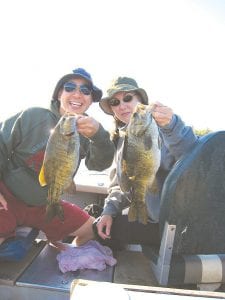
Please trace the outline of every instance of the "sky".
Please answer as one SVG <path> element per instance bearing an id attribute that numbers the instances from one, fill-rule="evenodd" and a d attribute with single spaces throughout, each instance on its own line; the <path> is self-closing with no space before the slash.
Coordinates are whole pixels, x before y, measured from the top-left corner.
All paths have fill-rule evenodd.
<path id="1" fill-rule="evenodd" d="M 113 79 L 118 76 L 127 76 L 135 78 L 139 85 L 147 91 L 150 101 L 158 101 L 171 107 L 175 113 L 180 115 L 186 124 L 198 129 L 225 130 L 224 106 L 225 96 L 225 0 L 61 0 L 3 0 L 0 4 L 0 35 L 1 39 L 0 56 L 1 100 L 0 121 L 27 107 L 38 106 L 48 107 L 56 82 L 64 75 L 71 72 L 75 67 L 82 67 L 91 73 L 95 84 L 105 92 Z M 111 118 L 103 113 L 97 105 L 93 105 L 88 113 L 101 122 L 106 129 L 111 128 Z"/>

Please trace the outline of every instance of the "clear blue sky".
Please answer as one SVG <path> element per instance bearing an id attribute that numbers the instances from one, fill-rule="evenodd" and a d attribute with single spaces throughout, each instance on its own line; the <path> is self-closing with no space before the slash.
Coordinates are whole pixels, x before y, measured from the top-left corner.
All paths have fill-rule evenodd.
<path id="1" fill-rule="evenodd" d="M 175 112 L 181 115 L 186 123 L 200 129 L 208 127 L 213 130 L 225 129 L 224 113 L 225 89 L 225 0 L 85 0 L 6 0 L 0 2 L 0 17 L 1 49 L 0 54 L 1 104 L 0 121 L 21 109 L 31 106 L 48 106 L 54 86 L 59 78 L 76 67 L 81 66 L 87 69 L 92 75 L 96 84 L 105 91 L 113 78 L 120 75 L 133 76 L 148 93 L 151 101 L 159 101 L 172 107 Z M 90 113 L 103 122 L 106 128 L 108 118 L 95 106 Z"/>

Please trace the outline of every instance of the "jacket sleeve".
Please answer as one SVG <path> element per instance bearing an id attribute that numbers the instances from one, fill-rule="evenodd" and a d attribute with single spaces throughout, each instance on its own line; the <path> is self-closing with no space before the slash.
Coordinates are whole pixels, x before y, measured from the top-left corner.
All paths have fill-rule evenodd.
<path id="1" fill-rule="evenodd" d="M 4 171 L 7 167 L 8 161 L 12 155 L 14 147 L 19 143 L 21 134 L 20 135 L 20 130 L 19 126 L 16 126 L 17 121 L 20 115 L 20 113 L 18 113 L 5 121 L 1 124 L 0 133 L 0 179 L 2 179 L 2 175 Z"/>
<path id="2" fill-rule="evenodd" d="M 113 143 L 110 138 L 109 132 L 105 130 L 101 124 L 100 125 L 99 129 L 97 132 L 94 136 L 90 138 L 89 143 L 87 146 L 85 162 L 86 167 L 90 170 L 94 170 L 101 171 L 110 167 L 112 163 L 114 154 L 115 147 Z"/>
<path id="3" fill-rule="evenodd" d="M 166 126 L 159 128 L 163 146 L 162 153 L 161 165 L 163 168 L 168 170 L 171 169 L 172 165 L 190 150 L 195 144 L 198 138 L 194 133 L 192 127 L 186 126 L 179 116 L 174 115 L 172 120 L 170 124 Z"/>

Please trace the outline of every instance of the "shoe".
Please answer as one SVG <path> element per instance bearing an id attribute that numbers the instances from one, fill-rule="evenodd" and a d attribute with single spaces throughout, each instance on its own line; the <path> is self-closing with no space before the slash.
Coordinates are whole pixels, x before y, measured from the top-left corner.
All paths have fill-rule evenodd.
<path id="1" fill-rule="evenodd" d="M 15 240 L 9 239 L 11 240 L 7 240 L 2 244 L 0 246 L 0 261 L 18 261 L 24 258 L 27 252 L 27 250 L 24 244 L 24 242 L 23 240 L 19 240 L 13 239 Z"/>
<path id="2" fill-rule="evenodd" d="M 27 235 L 29 236 L 25 237 L 17 237 L 8 239 L 1 244 L 0 247 L 0 261 L 19 261 L 23 259 L 26 255 L 28 251 L 31 247 L 33 244 L 33 242 L 36 237 L 38 233 L 38 230 L 34 229 Z"/>

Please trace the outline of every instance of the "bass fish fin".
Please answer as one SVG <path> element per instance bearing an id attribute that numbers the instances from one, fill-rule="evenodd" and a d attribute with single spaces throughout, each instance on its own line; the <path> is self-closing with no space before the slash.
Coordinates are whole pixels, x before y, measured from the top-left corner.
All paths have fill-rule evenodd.
<path id="1" fill-rule="evenodd" d="M 158 182 L 157 181 L 156 177 L 155 177 L 152 184 L 149 189 L 153 194 L 155 194 L 159 192 Z"/>
<path id="2" fill-rule="evenodd" d="M 44 173 L 44 169 L 43 165 L 42 165 L 39 175 L 39 182 L 42 187 L 47 185 Z"/>
<path id="3" fill-rule="evenodd" d="M 148 220 L 148 215 L 146 205 L 144 205 L 138 208 L 138 218 L 141 223 L 145 225 L 147 224 Z"/>
<path id="4" fill-rule="evenodd" d="M 69 194 L 73 194 L 76 193 L 76 186 L 74 182 L 72 181 L 70 185 L 66 188 L 65 189 L 64 191 Z"/>
<path id="5" fill-rule="evenodd" d="M 133 204 L 131 204 L 131 205 L 128 212 L 128 221 L 131 222 L 137 221 L 138 217 L 137 219 L 137 207 Z"/>

